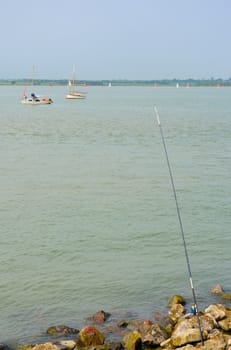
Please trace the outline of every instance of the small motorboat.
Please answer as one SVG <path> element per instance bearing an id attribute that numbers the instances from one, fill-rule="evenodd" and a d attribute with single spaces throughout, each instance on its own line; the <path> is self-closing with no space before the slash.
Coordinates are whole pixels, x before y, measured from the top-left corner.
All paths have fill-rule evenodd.
<path id="1" fill-rule="evenodd" d="M 21 102 L 22 104 L 33 105 L 40 105 L 49 104 L 53 103 L 52 99 L 44 96 L 40 96 L 35 94 L 36 93 L 31 93 L 30 97 L 26 97 L 28 96 L 25 94 L 24 94 L 22 99 Z"/>

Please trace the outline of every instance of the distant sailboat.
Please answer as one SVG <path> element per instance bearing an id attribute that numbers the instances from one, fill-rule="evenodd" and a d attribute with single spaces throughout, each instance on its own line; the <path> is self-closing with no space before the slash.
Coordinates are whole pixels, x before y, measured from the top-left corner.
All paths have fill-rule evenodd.
<path id="1" fill-rule="evenodd" d="M 112 87 L 111 81 L 110 83 L 109 81 L 108 87 Z"/>
<path id="2" fill-rule="evenodd" d="M 31 105 L 40 105 L 49 104 L 53 103 L 52 99 L 50 97 L 42 96 L 35 94 L 34 92 L 30 93 L 30 96 L 27 96 L 26 89 L 28 88 L 25 86 L 22 96 L 21 102 L 22 104 Z M 31 86 L 35 85 L 34 84 L 34 73 L 35 69 L 33 65 L 32 79 Z"/>
<path id="3" fill-rule="evenodd" d="M 72 79 L 68 81 L 68 91 L 65 97 L 65 99 L 85 99 L 86 97 L 84 92 L 80 92 L 76 91 L 75 78 L 75 66 L 73 66 L 73 68 Z"/>
<path id="4" fill-rule="evenodd" d="M 177 83 L 176 86 L 176 88 L 179 88 L 179 83 Z"/>

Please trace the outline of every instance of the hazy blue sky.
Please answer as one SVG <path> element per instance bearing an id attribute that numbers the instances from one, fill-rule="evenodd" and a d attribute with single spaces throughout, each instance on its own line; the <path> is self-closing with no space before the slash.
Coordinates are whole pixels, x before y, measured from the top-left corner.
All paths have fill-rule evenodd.
<path id="1" fill-rule="evenodd" d="M 73 64 L 76 65 L 77 79 L 152 79 L 175 78 L 231 78 L 231 0 L 55 0 L 24 1 L 16 0 L 11 0 L 3 3 L 1 9 L 0 31 L 1 35 L 0 78 L 29 78 L 32 74 L 32 66 L 35 65 L 35 77 L 53 79 L 66 78 L 70 76 Z"/>

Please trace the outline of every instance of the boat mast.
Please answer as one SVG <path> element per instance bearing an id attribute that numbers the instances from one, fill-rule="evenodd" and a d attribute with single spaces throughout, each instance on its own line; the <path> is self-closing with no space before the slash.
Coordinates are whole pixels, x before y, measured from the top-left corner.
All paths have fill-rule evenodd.
<path id="1" fill-rule="evenodd" d="M 73 73 L 72 78 L 72 92 L 76 91 L 75 90 L 75 64 L 73 64 L 73 71 L 72 75 Z"/>
<path id="2" fill-rule="evenodd" d="M 31 85 L 33 86 L 34 85 L 35 71 L 35 65 L 33 65 L 32 68 L 32 74 Z"/>

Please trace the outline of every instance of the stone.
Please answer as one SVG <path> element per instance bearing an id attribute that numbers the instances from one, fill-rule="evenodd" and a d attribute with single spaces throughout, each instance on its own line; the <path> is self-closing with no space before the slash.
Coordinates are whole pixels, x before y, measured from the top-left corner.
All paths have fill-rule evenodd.
<path id="1" fill-rule="evenodd" d="M 174 349 L 176 350 L 195 350 L 195 347 L 193 345 L 189 344 L 186 344 L 188 345 L 178 348 Z"/>
<path id="2" fill-rule="evenodd" d="M 64 325 L 59 325 L 55 326 L 52 326 L 47 329 L 46 333 L 51 334 L 62 334 L 60 335 L 69 334 L 75 334 L 79 332 L 79 330 L 74 328 L 69 327 Z"/>
<path id="3" fill-rule="evenodd" d="M 87 318 L 87 320 L 88 320 L 98 323 L 104 323 L 111 315 L 111 314 L 106 312 L 102 310 L 100 311 L 99 311 L 95 314 L 94 315 Z"/>
<path id="4" fill-rule="evenodd" d="M 75 348 L 76 344 L 76 342 L 72 340 L 59 340 L 61 341 L 53 342 L 54 346 L 55 345 L 60 349 L 71 350 Z"/>
<path id="5" fill-rule="evenodd" d="M 224 292 L 224 291 L 221 285 L 219 284 L 216 285 L 210 289 L 210 291 L 212 294 L 219 295 L 222 299 L 227 300 L 231 300 L 231 293 L 229 292 Z"/>
<path id="6" fill-rule="evenodd" d="M 168 338 L 167 332 L 163 329 L 157 324 L 152 324 L 154 325 L 151 325 L 143 331 L 141 333 L 142 341 L 145 347 L 156 347 L 156 346 L 161 344 L 162 342 Z"/>
<path id="7" fill-rule="evenodd" d="M 226 316 L 226 310 L 224 305 L 220 304 L 215 304 L 217 305 L 211 305 L 207 308 L 205 309 L 205 313 L 210 314 L 216 321 L 224 319 Z"/>
<path id="8" fill-rule="evenodd" d="M 201 341 L 201 339 L 200 332 L 198 328 L 194 328 L 189 329 L 185 329 L 185 330 L 178 333 L 176 332 L 173 334 L 172 335 L 171 340 L 172 338 L 172 342 L 175 347 L 185 345 L 189 343 L 196 343 Z"/>
<path id="9" fill-rule="evenodd" d="M 231 293 L 225 292 L 221 294 L 221 298 L 225 300 L 231 300 Z"/>
<path id="10" fill-rule="evenodd" d="M 94 326 L 87 326 L 80 330 L 80 331 L 78 335 L 77 342 L 77 347 L 87 347 L 92 346 L 103 345 L 105 340 L 103 334 Z"/>
<path id="11" fill-rule="evenodd" d="M 184 298 L 182 296 L 178 295 L 174 295 L 171 297 L 170 298 L 168 302 L 168 306 L 171 307 L 175 304 L 178 304 L 185 305 L 185 303 L 186 303 Z"/>
<path id="12" fill-rule="evenodd" d="M 183 305 L 181 304 L 174 304 L 169 311 L 168 314 L 169 319 L 174 323 L 176 323 L 178 319 L 184 315 L 185 311 L 185 309 Z"/>
<path id="13" fill-rule="evenodd" d="M 109 342 L 105 345 L 107 346 L 107 350 L 122 350 L 124 349 L 122 344 L 117 342 Z"/>
<path id="14" fill-rule="evenodd" d="M 121 320 L 117 322 L 117 326 L 121 328 L 126 328 L 128 326 L 128 322 L 123 320 Z"/>
<path id="15" fill-rule="evenodd" d="M 198 349 L 203 350 L 225 350 L 226 348 L 226 343 L 223 334 L 217 330 L 215 330 L 209 334 L 208 339 L 204 342 L 204 346 L 201 345 L 203 344 L 198 344 L 196 348 L 198 350 Z"/>
<path id="16" fill-rule="evenodd" d="M 141 335 L 139 331 L 135 330 L 125 334 L 125 336 L 123 338 L 123 344 L 126 350 L 142 350 L 142 344 Z"/>
<path id="17" fill-rule="evenodd" d="M 197 317 L 195 316 L 190 317 L 192 318 L 183 318 L 179 319 L 173 331 L 171 336 L 172 342 L 175 347 L 177 347 L 185 345 L 189 343 L 193 343 L 200 342 L 201 340 L 201 336 L 200 331 L 198 325 Z M 204 318 L 204 320 L 201 319 L 201 327 L 203 327 L 203 339 L 207 338 L 208 329 L 211 330 L 211 325 L 208 321 L 208 320 Z"/>
<path id="18" fill-rule="evenodd" d="M 219 295 L 223 293 L 224 292 L 222 286 L 219 284 L 217 284 L 211 288 L 210 289 L 211 294 L 217 294 Z"/>
<path id="19" fill-rule="evenodd" d="M 0 350 L 9 350 L 10 349 L 8 345 L 0 343 Z"/>
<path id="20" fill-rule="evenodd" d="M 32 349 L 35 350 L 59 350 L 59 347 L 50 342 L 45 343 L 39 344 L 38 344 L 33 347 Z"/>
<path id="21" fill-rule="evenodd" d="M 219 327 L 225 331 L 230 331 L 231 329 L 231 311 L 230 309 L 226 309 L 226 317 L 223 319 L 219 321 L 218 322 Z"/>

